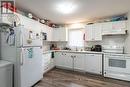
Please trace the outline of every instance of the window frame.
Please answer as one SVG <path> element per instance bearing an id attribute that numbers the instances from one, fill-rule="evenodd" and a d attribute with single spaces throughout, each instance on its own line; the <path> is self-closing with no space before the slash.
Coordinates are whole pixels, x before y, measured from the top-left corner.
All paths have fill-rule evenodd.
<path id="1" fill-rule="evenodd" d="M 71 47 L 79 47 L 80 48 L 84 47 L 85 43 L 83 37 L 84 39 L 84 29 L 82 28 L 77 28 L 73 29 L 68 29 L 68 46 Z M 82 40 L 83 42 L 82 46 L 70 46 L 70 43 L 69 45 L 70 41 L 70 37 L 69 39 L 70 31 L 75 31 L 76 30 L 81 30 L 83 34 L 82 36 Z"/>

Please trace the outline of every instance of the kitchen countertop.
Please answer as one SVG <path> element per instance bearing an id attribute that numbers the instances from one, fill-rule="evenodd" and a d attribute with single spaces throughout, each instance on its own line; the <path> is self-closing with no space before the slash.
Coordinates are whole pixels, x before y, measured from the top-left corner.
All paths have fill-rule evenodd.
<path id="1" fill-rule="evenodd" d="M 50 53 L 55 51 L 52 50 L 49 50 L 47 51 L 43 51 L 43 55 L 44 54 Z"/>
<path id="2" fill-rule="evenodd" d="M 78 51 L 66 50 L 47 50 L 49 51 L 44 51 L 43 54 L 49 53 L 52 52 L 60 52 L 73 53 L 83 53 L 86 54 L 84 53 L 97 54 L 103 54 L 103 52 L 99 52 L 89 51 Z"/>

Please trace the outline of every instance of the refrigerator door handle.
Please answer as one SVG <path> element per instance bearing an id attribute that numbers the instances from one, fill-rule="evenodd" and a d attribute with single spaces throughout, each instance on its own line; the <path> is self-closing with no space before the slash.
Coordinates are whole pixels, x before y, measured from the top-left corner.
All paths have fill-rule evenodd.
<path id="1" fill-rule="evenodd" d="M 21 65 L 23 65 L 23 48 L 21 51 Z"/>
<path id="2" fill-rule="evenodd" d="M 23 46 L 23 38 L 22 31 L 20 31 L 20 46 Z"/>

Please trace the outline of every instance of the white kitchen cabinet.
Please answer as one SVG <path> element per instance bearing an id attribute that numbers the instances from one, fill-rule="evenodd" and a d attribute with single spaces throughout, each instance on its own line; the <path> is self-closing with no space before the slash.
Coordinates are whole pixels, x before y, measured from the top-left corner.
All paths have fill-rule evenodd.
<path id="1" fill-rule="evenodd" d="M 116 22 L 111 22 L 101 23 L 102 25 L 102 35 L 106 35 L 113 34 L 111 35 L 122 34 L 126 34 L 127 26 L 127 21 L 114 21 Z"/>
<path id="2" fill-rule="evenodd" d="M 7 17 L 10 15 L 8 14 L 1 14 L 0 17 L 0 23 L 6 23 L 11 25 L 14 24 L 10 21 L 9 21 Z"/>
<path id="3" fill-rule="evenodd" d="M 88 72 L 98 74 L 102 74 L 102 54 L 86 54 L 85 57 L 85 71 Z"/>
<path id="4" fill-rule="evenodd" d="M 85 67 L 85 54 L 79 54 L 73 53 L 75 54 L 71 54 L 73 58 L 74 55 L 74 59 L 72 60 L 74 60 L 73 62 L 74 66 L 73 64 L 74 68 L 73 66 L 74 70 L 79 70 L 84 71 Z"/>
<path id="5" fill-rule="evenodd" d="M 47 34 L 47 40 L 45 41 L 52 41 L 52 39 L 53 35 L 52 37 L 53 30 L 54 29 L 46 25 L 43 25 L 42 28 L 42 32 L 43 32 Z"/>
<path id="6" fill-rule="evenodd" d="M 53 37 L 52 41 L 67 41 L 66 34 L 67 32 L 65 28 L 64 27 L 62 28 L 53 28 L 53 36 L 52 39 Z"/>
<path id="7" fill-rule="evenodd" d="M 6 61 L 0 60 L 0 87 L 13 87 L 13 64 L 11 64 L 11 63 Z"/>
<path id="8" fill-rule="evenodd" d="M 57 66 L 70 69 L 73 70 L 77 70 L 80 71 L 78 70 L 84 71 L 85 67 L 84 64 L 85 66 L 85 57 L 84 59 L 85 55 L 86 54 L 81 54 L 71 53 L 61 52 L 57 52 L 55 53 L 55 57 L 56 63 L 55 61 L 56 65 Z"/>
<path id="9" fill-rule="evenodd" d="M 107 23 L 102 23 L 102 35 L 109 34 L 111 33 L 112 27 L 112 22 L 105 22 Z"/>
<path id="10" fill-rule="evenodd" d="M 100 23 L 96 23 L 96 24 L 87 25 L 85 31 L 85 41 L 98 41 L 102 40 L 102 27 Z"/>
<path id="11" fill-rule="evenodd" d="M 98 24 L 95 24 L 93 30 L 94 34 L 93 37 L 94 35 L 94 40 L 97 41 L 101 41 L 102 39 L 102 25 L 100 23 L 96 23 Z"/>
<path id="12" fill-rule="evenodd" d="M 55 65 L 58 66 L 63 66 L 63 62 L 62 64 L 63 60 L 62 61 L 63 56 L 61 52 L 55 52 L 54 56 L 56 57 L 54 57 L 55 61 Z"/>
<path id="13" fill-rule="evenodd" d="M 26 28 L 31 30 L 32 29 L 37 30 L 41 32 L 42 32 L 42 29 L 44 29 L 43 26 L 43 24 L 39 23 L 39 22 L 29 18 L 20 14 L 16 13 L 17 16 L 19 20 L 17 21 L 19 21 L 18 24 L 19 24 Z"/>
<path id="14" fill-rule="evenodd" d="M 85 40 L 87 41 L 89 41 L 93 40 L 93 25 L 87 25 L 85 31 Z"/>
<path id="15" fill-rule="evenodd" d="M 42 63 L 43 69 L 43 73 L 44 73 L 50 70 L 55 67 L 54 59 L 53 59 L 51 55 L 53 54 L 50 52 L 48 53 L 44 53 L 42 57 L 43 59 L 42 58 L 43 65 Z"/>
<path id="16" fill-rule="evenodd" d="M 47 36 L 47 41 L 52 41 L 52 31 L 54 29 L 48 26 L 46 26 Z"/>
<path id="17" fill-rule="evenodd" d="M 35 28 L 37 24 L 35 23 L 39 21 L 36 21 L 27 17 L 20 14 L 16 14 L 19 20 L 20 25 L 22 25 L 26 28 Z"/>
<path id="18" fill-rule="evenodd" d="M 73 60 L 70 53 L 60 52 L 55 52 L 55 64 L 57 67 L 61 67 L 69 69 L 72 69 L 73 68 L 72 63 L 73 65 Z"/>

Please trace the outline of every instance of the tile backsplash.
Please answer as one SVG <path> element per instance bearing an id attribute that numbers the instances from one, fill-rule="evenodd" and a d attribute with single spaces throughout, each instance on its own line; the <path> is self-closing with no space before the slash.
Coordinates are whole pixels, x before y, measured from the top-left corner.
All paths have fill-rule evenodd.
<path id="1" fill-rule="evenodd" d="M 92 47 L 94 45 L 98 45 L 96 44 L 104 46 L 103 45 L 120 46 L 124 46 L 126 38 L 126 36 L 124 35 L 114 35 L 112 36 L 103 36 L 103 37 L 102 41 L 93 41 L 85 42 L 84 44 L 84 48 L 82 47 L 83 48 L 70 47 L 73 51 L 74 50 L 79 49 L 77 50 L 82 50 L 87 47 Z M 56 44 L 58 48 L 63 49 L 65 47 L 69 47 L 68 45 L 67 42 L 50 42 L 44 41 L 43 44 L 43 51 L 47 51 L 50 50 L 50 46 L 53 44 Z"/>
<path id="2" fill-rule="evenodd" d="M 50 48 L 51 43 L 46 41 L 43 41 L 43 51 L 47 51 L 51 49 Z"/>
<path id="3" fill-rule="evenodd" d="M 114 35 L 112 36 L 103 36 L 103 37 L 102 41 L 97 41 L 85 42 L 85 47 L 91 47 L 91 46 L 99 44 L 100 45 L 110 45 L 115 46 L 113 45 L 120 46 L 124 46 L 125 41 L 126 37 L 125 35 Z"/>
<path id="4" fill-rule="evenodd" d="M 47 51 L 50 50 L 50 46 L 53 44 L 56 44 L 58 48 L 63 49 L 65 46 L 66 48 L 67 42 L 50 42 L 44 41 L 43 44 L 43 51 Z"/>

